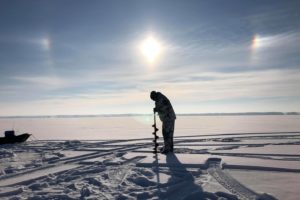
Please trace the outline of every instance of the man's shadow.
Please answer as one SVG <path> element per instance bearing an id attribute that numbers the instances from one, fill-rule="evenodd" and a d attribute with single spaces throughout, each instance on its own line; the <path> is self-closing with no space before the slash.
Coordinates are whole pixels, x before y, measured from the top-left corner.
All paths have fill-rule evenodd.
<path id="1" fill-rule="evenodd" d="M 203 192 L 201 185 L 197 185 L 195 182 L 195 179 L 191 172 L 187 170 L 186 166 L 180 162 L 176 155 L 173 153 L 168 153 L 166 156 L 166 166 L 168 169 L 170 177 L 167 183 L 162 185 L 160 197 L 163 199 L 170 199 L 174 200 L 179 199 L 202 199 L 207 198 L 207 194 Z"/>
<path id="2" fill-rule="evenodd" d="M 166 156 L 166 166 L 168 169 L 170 177 L 167 183 L 160 185 L 160 196 L 159 194 L 160 199 L 181 200 L 200 200 L 204 199 L 211 200 L 216 200 L 222 197 L 229 200 L 237 200 L 238 198 L 234 195 L 228 193 L 222 192 L 218 192 L 214 193 L 203 191 L 203 188 L 201 186 L 201 179 L 197 185 L 197 183 L 194 176 L 201 176 L 202 172 L 199 165 L 199 170 L 193 170 L 189 171 L 186 165 L 182 164 L 174 153 L 168 153 Z"/>

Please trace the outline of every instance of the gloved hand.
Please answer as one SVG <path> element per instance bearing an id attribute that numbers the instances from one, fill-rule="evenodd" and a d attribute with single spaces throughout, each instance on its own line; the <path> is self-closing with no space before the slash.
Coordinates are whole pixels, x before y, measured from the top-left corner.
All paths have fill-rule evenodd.
<path id="1" fill-rule="evenodd" d="M 153 109 L 154 114 L 155 112 L 159 112 L 158 111 L 156 107 L 154 108 Z"/>

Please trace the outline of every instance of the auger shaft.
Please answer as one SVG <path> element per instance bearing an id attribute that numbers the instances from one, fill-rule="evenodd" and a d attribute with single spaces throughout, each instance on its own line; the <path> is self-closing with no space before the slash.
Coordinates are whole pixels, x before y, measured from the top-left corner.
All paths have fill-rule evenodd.
<path id="1" fill-rule="evenodd" d="M 154 132 L 152 133 L 154 136 L 154 141 L 153 139 L 154 144 L 153 153 L 155 153 L 155 155 L 158 151 L 157 149 L 159 145 L 157 142 L 157 140 L 159 137 L 157 135 L 157 131 L 159 130 L 156 125 L 156 115 L 154 111 L 154 124 L 151 126 L 154 128 Z"/>

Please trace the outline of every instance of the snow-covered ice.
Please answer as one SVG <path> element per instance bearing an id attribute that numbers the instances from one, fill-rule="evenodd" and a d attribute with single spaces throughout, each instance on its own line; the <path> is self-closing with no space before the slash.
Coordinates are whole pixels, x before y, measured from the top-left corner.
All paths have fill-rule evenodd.
<path id="1" fill-rule="evenodd" d="M 23 144 L 5 145 L 0 145 L 0 198 L 5 200 L 30 199 L 148 199 L 226 199 L 230 200 L 239 199 L 280 199 L 297 200 L 300 195 L 298 188 L 300 184 L 300 133 L 286 134 L 269 133 L 261 134 L 245 134 L 202 136 L 185 136 L 176 137 L 175 152 L 167 155 L 151 153 L 153 147 L 151 139 L 146 139 L 83 141 L 61 141 L 41 140 L 29 141 Z"/>

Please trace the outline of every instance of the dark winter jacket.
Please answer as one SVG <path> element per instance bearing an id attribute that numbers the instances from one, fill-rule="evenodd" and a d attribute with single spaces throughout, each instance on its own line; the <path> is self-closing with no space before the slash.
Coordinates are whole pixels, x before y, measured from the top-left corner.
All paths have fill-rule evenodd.
<path id="1" fill-rule="evenodd" d="M 176 115 L 170 102 L 168 98 L 161 93 L 159 92 L 157 92 L 157 96 L 155 102 L 155 108 L 158 113 L 159 116 L 161 120 L 161 121 L 165 122 L 164 121 L 174 120 L 176 119 Z"/>

